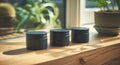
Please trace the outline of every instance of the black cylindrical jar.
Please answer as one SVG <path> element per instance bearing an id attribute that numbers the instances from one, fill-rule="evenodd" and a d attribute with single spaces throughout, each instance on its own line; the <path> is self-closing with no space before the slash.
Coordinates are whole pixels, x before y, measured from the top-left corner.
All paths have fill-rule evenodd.
<path id="1" fill-rule="evenodd" d="M 74 27 L 73 29 L 72 27 L 71 36 L 71 41 L 74 43 L 85 43 L 89 41 L 89 29 L 85 27 Z"/>
<path id="2" fill-rule="evenodd" d="M 50 45 L 53 46 L 65 46 L 69 45 L 69 30 L 61 29 L 54 29 L 50 31 Z"/>
<path id="3" fill-rule="evenodd" d="M 28 50 L 40 50 L 48 48 L 47 47 L 47 32 L 41 31 L 36 31 L 32 32 L 27 32 L 26 35 L 26 45 Z"/>

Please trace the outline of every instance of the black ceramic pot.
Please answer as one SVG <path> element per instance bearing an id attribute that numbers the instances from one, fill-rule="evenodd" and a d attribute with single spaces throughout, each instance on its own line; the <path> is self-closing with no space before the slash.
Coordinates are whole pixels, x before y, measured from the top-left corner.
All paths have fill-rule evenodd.
<path id="1" fill-rule="evenodd" d="M 28 50 L 37 50 L 46 49 L 47 47 L 47 33 L 42 31 L 39 31 L 35 32 L 27 32 L 26 35 L 26 45 Z"/>
<path id="2" fill-rule="evenodd" d="M 84 27 L 74 27 L 73 29 L 72 27 L 71 36 L 71 41 L 74 43 L 84 43 L 89 41 L 89 29 Z"/>
<path id="3" fill-rule="evenodd" d="M 54 29 L 50 31 L 50 42 L 51 46 L 64 46 L 69 45 L 69 30 L 59 29 Z"/>

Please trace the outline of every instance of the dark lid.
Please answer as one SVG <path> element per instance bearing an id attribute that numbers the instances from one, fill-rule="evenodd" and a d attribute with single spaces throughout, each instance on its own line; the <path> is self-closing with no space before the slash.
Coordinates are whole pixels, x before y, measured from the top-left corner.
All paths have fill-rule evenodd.
<path id="1" fill-rule="evenodd" d="M 73 27 L 72 30 L 76 30 L 87 31 L 89 30 L 89 28 L 83 27 Z"/>
<path id="2" fill-rule="evenodd" d="M 25 34 L 34 35 L 44 35 L 48 33 L 44 31 L 31 31 L 33 32 L 28 32 Z"/>
<path id="3" fill-rule="evenodd" d="M 47 32 L 41 31 L 31 31 L 33 32 L 28 32 L 26 33 L 27 37 L 25 38 L 32 40 L 30 39 L 36 40 L 40 40 L 48 38 L 47 37 Z"/>
<path id="4" fill-rule="evenodd" d="M 69 30 L 63 29 L 54 29 L 50 30 L 50 32 L 69 32 Z"/>

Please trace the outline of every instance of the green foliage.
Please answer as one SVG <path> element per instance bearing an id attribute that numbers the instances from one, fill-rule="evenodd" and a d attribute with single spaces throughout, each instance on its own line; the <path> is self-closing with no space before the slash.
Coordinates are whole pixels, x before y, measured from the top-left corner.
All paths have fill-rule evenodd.
<path id="1" fill-rule="evenodd" d="M 117 7 L 117 9 L 120 10 L 120 0 L 88 0 L 92 2 L 97 2 L 97 4 L 98 2 L 97 7 L 101 8 L 102 11 L 107 11 L 105 10 L 109 11 L 113 11 L 116 10 L 116 5 Z"/>
<path id="2" fill-rule="evenodd" d="M 117 4 L 119 11 L 120 9 L 120 0 L 115 0 Z"/>
<path id="3" fill-rule="evenodd" d="M 23 7 L 19 7 L 16 3 L 15 7 L 16 6 L 17 17 L 16 20 L 16 24 L 19 24 L 15 26 L 15 32 L 19 32 L 20 30 L 20 29 L 24 28 L 24 26 L 28 23 L 37 23 L 37 26 L 33 29 L 35 30 L 40 29 L 42 27 L 48 22 L 51 23 L 49 24 L 54 26 L 52 27 L 56 27 L 60 26 L 60 22 L 58 18 L 59 16 L 59 8 L 55 5 L 57 4 L 55 4 L 49 0 L 38 0 L 37 2 L 34 0 L 27 0 L 27 2 Z"/>
<path id="4" fill-rule="evenodd" d="M 0 3 L 0 16 L 6 16 L 15 17 L 16 16 L 16 12 L 14 8 L 11 4 L 7 3 Z"/>

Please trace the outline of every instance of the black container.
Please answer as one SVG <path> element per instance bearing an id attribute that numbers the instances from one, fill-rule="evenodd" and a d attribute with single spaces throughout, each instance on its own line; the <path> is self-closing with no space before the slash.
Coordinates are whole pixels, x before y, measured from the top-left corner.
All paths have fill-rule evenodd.
<path id="1" fill-rule="evenodd" d="M 27 32 L 26 35 L 26 45 L 28 50 L 40 50 L 48 48 L 47 47 L 47 33 L 43 31 L 36 31 L 32 32 Z"/>
<path id="2" fill-rule="evenodd" d="M 85 27 L 74 27 L 73 29 L 72 27 L 71 37 L 72 35 L 71 40 L 74 44 L 75 43 L 85 43 L 89 41 L 89 29 Z"/>
<path id="3" fill-rule="evenodd" d="M 54 29 L 50 31 L 50 45 L 53 46 L 65 46 L 69 45 L 69 30 L 59 29 Z"/>

